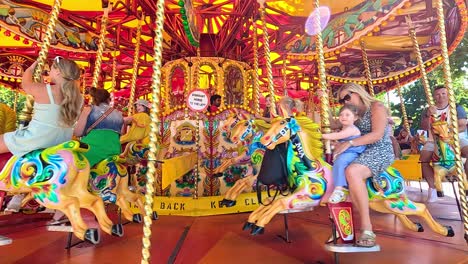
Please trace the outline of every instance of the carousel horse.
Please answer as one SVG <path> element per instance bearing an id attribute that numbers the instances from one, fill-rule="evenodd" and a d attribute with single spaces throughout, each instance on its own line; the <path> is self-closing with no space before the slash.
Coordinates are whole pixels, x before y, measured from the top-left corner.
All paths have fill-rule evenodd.
<path id="1" fill-rule="evenodd" d="M 241 143 L 244 147 L 238 157 L 232 158 L 224 162 L 214 171 L 215 175 L 224 171 L 230 166 L 245 160 L 248 160 L 253 169 L 252 174 L 250 174 L 241 179 L 237 180 L 233 187 L 230 188 L 226 193 L 223 200 L 220 202 L 220 206 L 233 207 L 236 203 L 236 199 L 241 192 L 250 186 L 253 186 L 255 180 L 256 180 L 263 158 L 265 147 L 260 143 L 260 139 L 263 135 L 270 125 L 262 120 L 246 120 L 231 122 L 228 119 L 228 123 L 231 128 L 230 131 L 230 139 L 233 144 L 238 145 Z"/>
<path id="2" fill-rule="evenodd" d="M 129 186 L 129 176 L 127 167 L 146 160 L 149 149 L 148 142 L 149 142 L 148 131 L 149 126 L 146 113 L 138 113 L 133 116 L 136 122 L 132 122 L 132 125 L 127 134 L 121 137 L 121 142 L 128 142 L 123 153 L 119 155 L 114 155 L 103 160 L 94 166 L 91 170 L 88 189 L 94 194 L 101 196 L 105 202 L 115 203 L 120 209 L 122 214 L 129 221 L 137 223 L 142 223 L 142 215 L 145 216 L 143 196 L 139 193 L 130 191 Z M 133 214 L 128 203 L 133 203 L 139 207 L 142 214 Z M 157 213 L 153 212 L 152 217 L 153 221 L 157 219 Z"/>
<path id="3" fill-rule="evenodd" d="M 106 214 L 103 201 L 99 197 L 92 194 L 88 191 L 89 163 L 82 153 L 88 151 L 88 146 L 77 141 L 69 141 L 46 149 L 33 151 L 21 157 L 13 156 L 7 161 L 0 174 L 0 190 L 15 192 L 31 193 L 34 199 L 46 208 L 61 210 L 69 219 L 75 235 L 80 239 L 96 244 L 100 242 L 99 231 L 95 228 L 89 228 L 81 217 L 80 208 L 88 209 L 94 214 L 102 230 L 106 233 L 121 237 L 123 233 L 122 224 L 113 224 Z"/>
<path id="4" fill-rule="evenodd" d="M 319 126 L 306 117 L 297 117 L 289 118 L 275 122 L 262 138 L 261 142 L 269 149 L 273 149 L 279 144 L 287 142 L 286 164 L 288 172 L 288 182 L 292 191 L 290 195 L 274 200 L 268 206 L 262 205 L 250 215 L 248 221 L 244 226 L 244 230 L 251 228 L 251 235 L 263 234 L 265 225 L 269 223 L 273 216 L 279 212 L 288 209 L 300 209 L 318 206 L 322 198 L 332 190 L 330 165 L 325 162 L 322 158 L 323 151 L 321 147 Z M 444 227 L 435 221 L 424 204 L 414 203 L 406 196 L 404 188 L 404 181 L 400 174 L 392 167 L 374 179 L 369 178 L 366 183 L 369 195 L 369 207 L 378 212 L 395 214 L 406 227 L 413 231 L 423 232 L 422 226 L 411 221 L 407 216 L 414 215 L 422 217 L 433 231 L 444 236 L 453 236 L 454 232 L 451 227 Z"/>
<path id="5" fill-rule="evenodd" d="M 243 120 L 248 119 L 245 115 L 237 113 L 238 112 L 231 112 L 227 119 L 221 127 L 221 130 L 227 139 L 231 140 L 231 132 L 236 125 Z M 247 158 L 239 154 L 238 158 L 233 158 L 225 160 L 221 165 L 214 170 L 214 176 L 217 177 L 221 177 L 226 169 L 234 164 L 237 164 L 241 162 L 247 162 Z M 244 153 L 245 151 L 244 147 L 239 147 L 238 150 L 239 153 Z"/>
<path id="6" fill-rule="evenodd" d="M 455 162 L 456 160 L 453 141 L 454 141 L 453 136 L 448 129 L 448 125 L 446 121 L 437 121 L 432 123 L 432 131 L 434 135 L 435 145 L 432 161 L 434 172 L 434 183 L 439 197 L 443 197 L 442 181 L 446 177 L 449 181 L 453 181 L 457 180 L 455 167 L 456 163 Z M 464 172 L 463 178 L 465 186 L 465 190 L 468 190 L 468 181 Z"/>
<path id="7" fill-rule="evenodd" d="M 136 223 L 142 223 L 142 214 L 133 214 L 129 206 L 129 202 L 137 205 L 143 215 L 144 213 L 144 204 L 142 195 L 130 191 L 128 186 L 129 178 L 127 168 L 126 159 L 122 158 L 118 155 L 114 155 L 103 160 L 97 164 L 90 170 L 90 174 L 88 188 L 90 192 L 101 197 L 104 202 L 111 203 L 115 203 L 120 209 L 122 214 L 128 221 L 132 221 Z"/>

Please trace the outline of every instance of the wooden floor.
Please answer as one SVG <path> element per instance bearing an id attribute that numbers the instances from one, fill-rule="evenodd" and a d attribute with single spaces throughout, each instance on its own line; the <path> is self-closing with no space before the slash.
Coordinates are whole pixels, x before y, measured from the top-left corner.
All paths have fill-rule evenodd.
<path id="1" fill-rule="evenodd" d="M 243 214 L 197 217 L 161 216 L 159 220 L 153 222 L 152 229 L 151 263 L 239 263 L 243 264 L 254 263 L 335 263 L 333 254 L 324 250 L 324 242 L 330 233 L 330 225 L 327 216 L 327 209 L 322 207 L 311 212 L 290 214 L 288 218 L 292 243 L 287 243 L 277 236 L 284 233 L 283 216 L 276 216 L 267 227 L 264 235 L 254 236 L 241 230 L 242 226 L 249 214 Z M 442 237 L 432 232 L 422 223 L 426 230 L 423 234 L 405 230 L 394 216 L 372 212 L 372 218 L 377 238 L 382 250 L 376 253 L 363 253 L 339 254 L 339 263 L 418 263 L 468 263 L 468 247 L 463 237 L 463 227 L 453 198 L 446 197 L 428 206 L 435 219 L 445 225 L 452 225 L 456 236 L 451 238 Z M 59 232 L 47 232 L 43 221 L 24 228 L 0 228 L 0 235 L 5 235 L 13 239 L 13 244 L 0 247 L 0 263 L 81 263 L 140 263 L 142 242 L 142 225 L 130 223 L 124 226 L 125 234 L 122 238 L 112 237 L 105 234 L 101 236 L 101 243 L 96 246 L 84 243 L 65 251 L 67 234 Z M 411 196 L 416 200 L 421 199 L 419 189 L 412 189 Z"/>

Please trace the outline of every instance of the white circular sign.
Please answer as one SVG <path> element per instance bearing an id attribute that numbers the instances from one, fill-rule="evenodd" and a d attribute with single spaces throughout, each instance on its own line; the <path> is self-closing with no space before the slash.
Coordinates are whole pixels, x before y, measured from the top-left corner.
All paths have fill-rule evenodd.
<path id="1" fill-rule="evenodd" d="M 209 102 L 207 93 L 201 90 L 194 90 L 189 93 L 187 100 L 187 104 L 190 109 L 194 111 L 205 111 L 208 106 L 208 102 Z"/>

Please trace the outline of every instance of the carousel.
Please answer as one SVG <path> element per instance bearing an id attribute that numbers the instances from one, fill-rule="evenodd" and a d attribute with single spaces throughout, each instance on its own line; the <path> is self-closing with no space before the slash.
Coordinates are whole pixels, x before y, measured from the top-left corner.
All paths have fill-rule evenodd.
<path id="1" fill-rule="evenodd" d="M 124 126 L 119 130 L 121 150 L 93 164 L 86 157 L 94 148 L 75 135 L 60 144 L 37 149 L 20 156 L 5 151 L 0 157 L 0 258 L 2 263 L 35 262 L 64 262 L 183 263 L 368 263 L 376 261 L 410 263 L 465 263 L 468 250 L 468 187 L 460 138 L 449 56 L 459 46 L 466 45 L 465 33 L 468 21 L 465 1 L 389 0 L 311 1 L 242 0 L 181 0 L 135 1 L 0 0 L 0 107 L 1 133 L 23 135 L 35 118 L 34 97 L 23 82 L 33 64 L 32 82 L 49 88 L 60 58 L 76 62 L 80 77 L 75 82 L 87 106 L 94 106 L 92 90 L 103 89 L 111 94 L 110 108 L 89 129 L 99 129 L 98 124 L 114 111 L 121 113 Z M 411 153 L 406 153 L 377 175 L 364 179 L 367 201 L 365 210 L 356 206 L 353 196 L 336 203 L 328 201 L 334 189 L 333 171 L 333 143 L 321 135 L 331 133 L 340 107 L 350 101 L 350 93 L 341 99 L 340 87 L 350 84 L 361 86 L 373 101 L 383 97 L 383 105 L 390 107 L 389 93 L 395 89 L 403 103 L 402 87 L 419 80 L 423 85 L 428 108 L 435 105 L 427 73 L 442 67 L 449 101 L 449 116 L 443 119 L 432 116 L 430 129 L 437 147 L 430 163 L 434 170 L 438 202 L 425 202 L 426 190 L 415 186 L 427 186 L 421 170 L 420 152 L 426 138 L 418 134 L 411 143 Z M 369 210 L 374 232 L 359 230 L 361 212 Z M 401 102 L 402 126 L 410 132 L 409 115 Z M 287 109 L 281 104 L 293 101 L 294 107 Z M 109 143 L 103 140 L 101 149 Z"/>

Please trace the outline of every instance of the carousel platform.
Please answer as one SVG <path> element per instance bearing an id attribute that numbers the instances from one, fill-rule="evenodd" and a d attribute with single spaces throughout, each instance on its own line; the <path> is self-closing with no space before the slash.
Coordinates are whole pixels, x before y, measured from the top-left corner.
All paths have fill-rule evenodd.
<path id="1" fill-rule="evenodd" d="M 241 230 L 248 213 L 199 217 L 175 216 L 161 216 L 159 220 L 153 222 L 152 229 L 151 263 L 291 263 L 334 263 L 333 253 L 325 250 L 324 242 L 331 233 L 326 206 L 309 212 L 289 214 L 289 236 L 292 243 L 287 243 L 279 236 L 284 235 L 283 216 L 277 215 L 265 229 L 265 235 L 253 236 Z M 417 233 L 405 229 L 394 216 L 372 212 L 372 217 L 378 244 L 380 244 L 381 252 L 357 253 L 347 253 L 339 254 L 339 263 L 468 263 L 468 247 L 463 237 L 463 229 L 454 198 L 448 192 L 452 188 L 447 188 L 446 196 L 428 206 L 434 217 L 444 225 L 452 225 L 456 235 L 451 238 L 442 237 L 433 233 L 427 227 L 425 232 Z M 102 235 L 100 244 L 96 246 L 86 243 L 82 243 L 68 250 L 64 250 L 68 234 L 60 232 L 48 232 L 44 221 L 42 225 L 21 229 L 0 229 L 4 232 L 0 234 L 13 240 L 13 244 L 0 246 L 0 263 L 140 263 L 141 255 L 142 225 L 132 223 L 124 226 L 125 233 L 123 238 Z M 422 201 L 426 194 L 425 189 L 421 192 L 417 183 L 409 191 L 410 198 Z M 110 215 L 115 221 L 117 215 Z M 91 216 L 87 221 L 93 221 Z"/>

